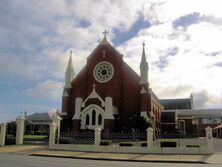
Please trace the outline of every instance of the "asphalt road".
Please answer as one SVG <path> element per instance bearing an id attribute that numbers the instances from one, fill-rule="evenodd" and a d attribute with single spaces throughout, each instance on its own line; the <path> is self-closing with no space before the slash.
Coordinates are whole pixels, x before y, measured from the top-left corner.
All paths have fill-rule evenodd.
<path id="1" fill-rule="evenodd" d="M 136 162 L 116 161 L 112 161 L 92 160 L 76 159 L 60 158 L 44 157 L 32 156 L 24 155 L 0 154 L 0 167 L 175 167 L 209 167 L 221 167 L 221 164 L 192 164 L 172 163 L 156 163 L 140 162 Z"/>

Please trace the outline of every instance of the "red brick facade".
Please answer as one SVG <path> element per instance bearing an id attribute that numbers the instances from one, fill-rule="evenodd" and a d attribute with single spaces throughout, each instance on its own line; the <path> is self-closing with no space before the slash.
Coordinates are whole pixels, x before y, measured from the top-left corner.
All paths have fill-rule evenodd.
<path id="1" fill-rule="evenodd" d="M 93 87 L 92 85 L 95 84 L 95 88 L 96 92 L 104 101 L 106 97 L 111 97 L 113 101 L 113 106 L 117 107 L 118 113 L 113 120 L 104 120 L 104 129 L 117 130 L 122 130 L 123 127 L 136 128 L 136 118 L 140 117 L 141 111 L 146 111 L 148 115 L 152 112 L 154 114 L 153 125 L 158 133 L 160 126 L 160 119 L 162 107 L 158 101 L 158 99 L 155 99 L 149 89 L 149 84 L 145 85 L 140 85 L 140 76 L 128 65 L 123 61 L 123 56 L 119 53 L 108 43 L 103 45 L 100 44 L 87 58 L 87 63 L 84 67 L 74 79 L 72 82 L 72 88 L 67 90 L 68 97 L 63 97 L 62 102 L 62 113 L 68 113 L 63 118 L 62 124 L 65 126 L 69 126 L 72 125 L 72 129 L 79 130 L 81 122 L 78 120 L 72 120 L 75 113 L 75 98 L 82 98 L 84 102 L 84 100 L 89 96 L 92 91 Z M 101 62 L 106 62 L 111 63 L 114 69 L 114 73 L 112 77 L 109 81 L 105 82 L 98 82 L 94 77 L 93 71 L 96 65 Z M 100 102 L 95 100 L 91 100 L 86 103 L 96 104 Z M 146 93 L 141 93 L 142 87 Z M 131 123 L 128 122 L 132 119 Z"/>

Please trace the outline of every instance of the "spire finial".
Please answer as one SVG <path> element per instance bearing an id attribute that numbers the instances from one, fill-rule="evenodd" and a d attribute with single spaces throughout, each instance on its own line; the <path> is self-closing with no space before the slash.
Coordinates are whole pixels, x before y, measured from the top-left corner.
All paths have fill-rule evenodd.
<path id="1" fill-rule="evenodd" d="M 104 32 L 101 32 L 104 34 L 104 38 L 106 38 L 106 34 L 110 33 L 105 29 Z"/>
<path id="2" fill-rule="evenodd" d="M 72 56 L 72 52 L 73 53 L 71 49 L 70 51 L 70 56 Z"/>

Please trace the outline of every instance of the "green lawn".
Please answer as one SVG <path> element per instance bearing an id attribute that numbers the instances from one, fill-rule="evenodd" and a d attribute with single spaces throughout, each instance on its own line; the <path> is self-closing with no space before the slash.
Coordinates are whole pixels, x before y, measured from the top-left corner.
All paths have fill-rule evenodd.
<path id="1" fill-rule="evenodd" d="M 29 138 L 34 139 L 42 139 L 48 137 L 45 135 L 24 135 L 24 138 L 28 138 L 31 139 Z"/>

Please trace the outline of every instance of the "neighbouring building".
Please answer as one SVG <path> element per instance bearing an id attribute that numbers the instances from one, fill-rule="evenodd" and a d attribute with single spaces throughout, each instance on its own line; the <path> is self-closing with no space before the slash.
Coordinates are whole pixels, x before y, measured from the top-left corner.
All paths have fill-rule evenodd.
<path id="1" fill-rule="evenodd" d="M 222 132 L 220 129 L 222 127 L 218 126 L 222 123 L 222 109 L 194 109 L 193 104 L 193 99 L 192 94 L 190 98 L 182 99 L 168 99 L 160 100 L 164 107 L 164 109 L 161 115 L 161 123 L 162 131 L 166 132 L 171 133 L 175 131 L 179 131 L 184 133 L 186 134 L 190 134 L 205 135 L 205 128 L 209 126 L 214 129 L 215 133 L 219 136 L 221 136 Z"/>
<path id="2" fill-rule="evenodd" d="M 44 112 L 42 113 L 36 113 L 29 115 L 25 115 L 25 133 L 27 134 L 44 135 L 48 135 L 49 133 L 49 126 L 52 122 L 53 117 L 58 113 L 50 112 Z"/>

